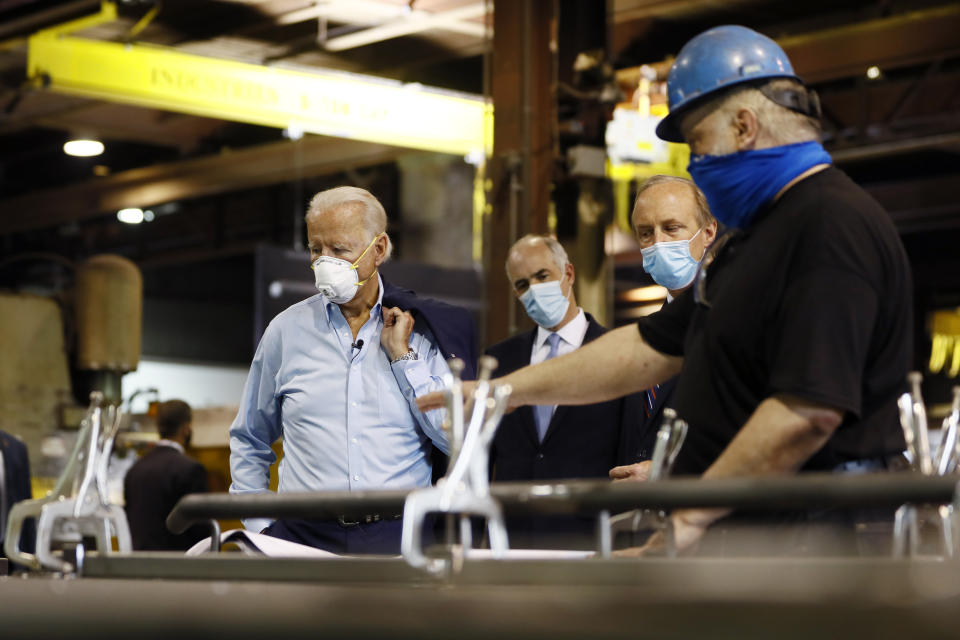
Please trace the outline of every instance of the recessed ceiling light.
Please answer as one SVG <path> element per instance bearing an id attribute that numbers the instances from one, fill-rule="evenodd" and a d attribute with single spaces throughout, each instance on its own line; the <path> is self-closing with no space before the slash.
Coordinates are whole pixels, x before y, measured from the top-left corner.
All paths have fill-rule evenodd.
<path id="1" fill-rule="evenodd" d="M 96 140 L 84 139 L 74 139 L 63 144 L 63 149 L 65 153 L 72 156 L 85 157 L 96 156 L 102 154 L 104 150 L 104 146 L 102 142 Z"/>
<path id="2" fill-rule="evenodd" d="M 869 67 L 866 71 L 866 75 L 868 79 L 875 80 L 879 78 L 881 74 L 881 70 L 878 66 L 874 65 Z"/>
<path id="3" fill-rule="evenodd" d="M 129 224 L 138 224 L 144 221 L 144 212 L 138 208 L 126 208 L 118 211 L 117 214 L 117 219 L 122 222 Z"/>

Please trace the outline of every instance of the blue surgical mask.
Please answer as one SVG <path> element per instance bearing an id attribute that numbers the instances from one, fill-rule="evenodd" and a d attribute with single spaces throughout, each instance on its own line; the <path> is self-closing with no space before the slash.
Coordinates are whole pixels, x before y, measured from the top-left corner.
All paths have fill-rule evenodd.
<path id="1" fill-rule="evenodd" d="M 563 279 L 530 285 L 528 289 L 519 298 L 530 318 L 539 325 L 547 329 L 557 326 L 563 319 L 569 307 L 570 301 L 562 291 L 561 283 Z"/>
<path id="2" fill-rule="evenodd" d="M 693 258 L 690 249 L 690 243 L 702 231 L 702 227 L 691 239 L 657 243 L 641 250 L 643 258 L 643 267 L 656 283 L 672 291 L 676 291 L 685 287 L 693 281 L 700 261 Z"/>
<path id="3" fill-rule="evenodd" d="M 818 141 L 811 141 L 765 149 L 741 151 L 725 155 L 692 155 L 688 170 L 694 181 L 705 195 L 712 213 L 725 226 L 744 229 L 748 227 L 759 210 L 774 199 L 777 193 L 792 180 L 814 166 L 821 164 L 831 164 L 833 160 Z"/>

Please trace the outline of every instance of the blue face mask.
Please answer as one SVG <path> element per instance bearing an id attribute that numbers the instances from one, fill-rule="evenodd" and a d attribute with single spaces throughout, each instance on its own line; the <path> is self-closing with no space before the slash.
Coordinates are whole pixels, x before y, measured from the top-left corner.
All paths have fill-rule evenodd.
<path id="1" fill-rule="evenodd" d="M 702 230 L 702 228 L 688 240 L 661 242 L 641 250 L 643 258 L 643 267 L 656 283 L 672 291 L 682 289 L 691 283 L 695 276 L 700 261 L 693 258 L 690 251 L 690 244 Z"/>
<path id="2" fill-rule="evenodd" d="M 539 325 L 547 329 L 557 326 L 563 319 L 569 307 L 569 299 L 562 293 L 561 280 L 536 284 L 532 284 L 519 298 L 530 318 Z"/>
<path id="3" fill-rule="evenodd" d="M 815 165 L 832 163 L 832 159 L 819 142 L 812 141 L 758 150 L 748 150 L 725 155 L 692 155 L 688 170 L 697 186 L 703 191 L 713 214 L 724 225 L 743 229 L 749 226 L 753 218 L 762 207 L 771 201 L 786 184 Z"/>

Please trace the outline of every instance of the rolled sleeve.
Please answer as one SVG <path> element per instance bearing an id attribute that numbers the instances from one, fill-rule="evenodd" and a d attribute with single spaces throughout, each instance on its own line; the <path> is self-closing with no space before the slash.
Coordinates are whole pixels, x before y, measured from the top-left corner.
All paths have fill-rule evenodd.
<path id="1" fill-rule="evenodd" d="M 438 409 L 423 413 L 416 407 L 416 398 L 431 392 L 444 390 L 443 376 L 449 373 L 449 367 L 436 345 L 429 337 L 421 334 L 413 334 L 411 338 L 411 348 L 418 353 L 418 360 L 401 360 L 391 364 L 391 369 L 403 395 L 407 401 L 411 411 L 419 426 L 435 445 L 445 453 L 449 453 L 449 443 L 447 435 L 442 426 L 444 410 Z"/>
<path id="2" fill-rule="evenodd" d="M 695 306 L 690 287 L 671 302 L 666 304 L 658 311 L 642 318 L 637 323 L 638 329 L 642 337 L 647 344 L 660 353 L 670 356 L 683 356 L 685 338 Z"/>

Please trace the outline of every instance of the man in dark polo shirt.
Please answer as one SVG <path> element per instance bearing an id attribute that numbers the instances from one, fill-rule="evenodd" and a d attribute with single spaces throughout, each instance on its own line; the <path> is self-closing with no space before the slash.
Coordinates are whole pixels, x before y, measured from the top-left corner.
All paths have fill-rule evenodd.
<path id="1" fill-rule="evenodd" d="M 745 27 L 724 26 L 699 34 L 682 49 L 669 74 L 668 89 L 671 111 L 656 130 L 663 139 L 688 142 L 691 150 L 690 174 L 706 196 L 714 216 L 730 230 L 713 243 L 690 290 L 636 327 L 620 328 L 568 355 L 519 370 L 501 380 L 513 386 L 513 404 L 579 404 L 596 402 L 646 388 L 680 372 L 674 407 L 691 426 L 675 471 L 710 478 L 787 474 L 797 471 L 881 467 L 885 458 L 903 450 L 895 404 L 911 362 L 912 288 L 908 261 L 894 226 L 882 208 L 832 164 L 818 140 L 819 103 L 794 74 L 787 56 L 774 41 Z M 671 514 L 678 549 L 695 547 L 712 524 L 730 513 L 725 509 L 682 509 Z M 443 400 L 426 397 L 421 404 L 428 407 Z"/>

